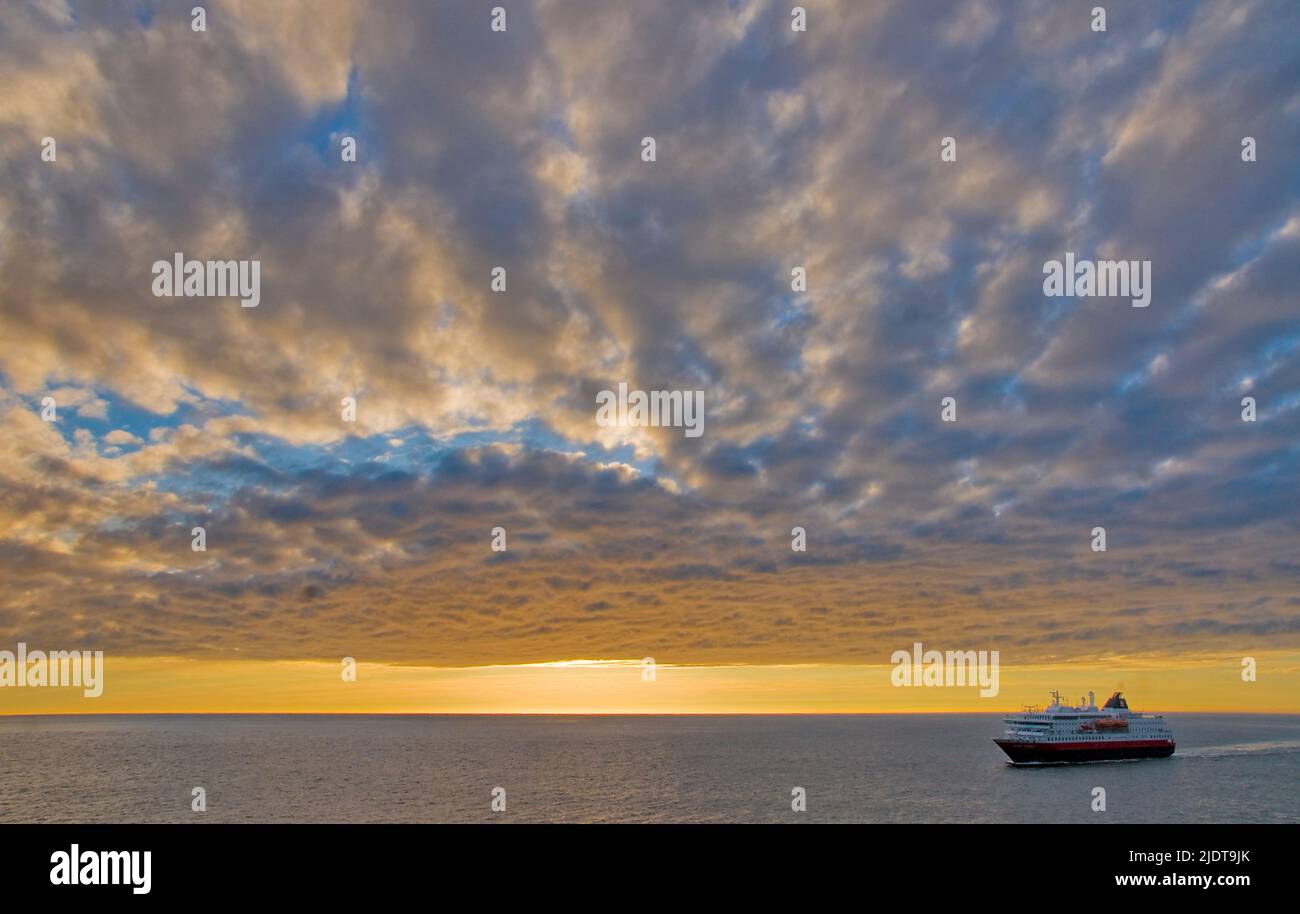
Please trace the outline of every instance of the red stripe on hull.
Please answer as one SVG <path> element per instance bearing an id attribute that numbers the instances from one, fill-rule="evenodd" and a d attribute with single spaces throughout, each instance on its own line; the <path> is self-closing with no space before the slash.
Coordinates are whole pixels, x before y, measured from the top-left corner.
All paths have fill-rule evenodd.
<path id="1" fill-rule="evenodd" d="M 1171 747 L 1175 744 L 1170 740 L 1116 740 L 1067 742 L 1044 742 L 996 741 L 1000 746 L 1004 743 L 1036 751 L 1068 751 L 1086 749 L 1130 748 L 1148 748 Z"/>

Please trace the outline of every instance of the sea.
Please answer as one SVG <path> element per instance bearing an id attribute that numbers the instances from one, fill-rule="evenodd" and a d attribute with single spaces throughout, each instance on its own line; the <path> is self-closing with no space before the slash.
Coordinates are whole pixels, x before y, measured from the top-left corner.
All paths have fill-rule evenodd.
<path id="1" fill-rule="evenodd" d="M 991 740 L 1004 730 L 998 714 L 918 715 L 517 716 L 499 715 L 210 715 L 0 717 L 0 823 L 345 823 L 378 822 L 479 823 L 540 822 L 579 823 L 1239 823 L 1300 822 L 1300 716 L 1168 714 L 1179 747 L 1171 759 L 1031 767 L 1011 767 Z"/>

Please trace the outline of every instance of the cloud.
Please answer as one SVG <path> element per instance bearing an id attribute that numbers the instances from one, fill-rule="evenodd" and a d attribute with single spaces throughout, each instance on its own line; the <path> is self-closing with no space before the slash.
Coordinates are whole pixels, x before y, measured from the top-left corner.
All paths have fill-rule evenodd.
<path id="1" fill-rule="evenodd" d="M 1282 597 L 1294 592 L 1300 327 L 1295 307 L 1299 75 L 1286 37 L 1298 14 L 1286 2 L 1154 4 L 1112 13 L 1107 34 L 1090 32 L 1088 3 L 810 3 L 808 33 L 791 32 L 787 8 L 774 3 L 612 5 L 562 1 L 512 9 L 506 34 L 475 4 L 209 3 L 209 32 L 193 33 L 183 11 L 159 9 L 146 21 L 116 7 L 4 6 L 0 19 L 0 291 L 0 564 L 12 586 L 0 636 L 58 643 L 85 638 L 119 652 L 293 658 L 343 655 L 448 665 L 630 656 L 686 663 L 878 660 L 914 638 L 1015 645 L 1021 660 L 1093 655 L 1143 643 L 1190 653 L 1261 635 L 1294 643 Z M 1043 297 L 1041 264 L 1066 253 L 1153 261 L 1153 304 Z M 151 296 L 150 264 L 179 251 L 196 258 L 260 259 L 262 304 Z M 594 395 L 622 381 L 635 388 L 705 390 L 706 432 L 596 426 Z M 1259 423 L 1240 422 L 1243 390 L 1259 399 Z M 1093 526 L 1108 527 L 1108 553 L 1087 549 Z M 507 527 L 509 552 L 491 553 L 489 530 Z M 808 553 L 790 552 L 792 526 L 808 529 Z M 357 137 L 358 162 L 340 160 L 341 136 Z M 1240 161 L 1244 135 L 1257 137 L 1259 162 Z M 206 526 L 208 552 L 190 551 L 192 526 Z M 944 396 L 957 398 L 958 422 L 939 421 Z M 42 397 L 59 402 L 57 422 L 40 420 Z M 656 137 L 658 161 L 641 161 L 642 137 Z M 56 163 L 38 155 L 45 135 L 58 139 Z M 939 158 L 944 136 L 956 139 L 957 162 Z M 792 268 L 807 269 L 807 291 L 791 289 Z M 342 398 L 356 398 L 356 423 L 342 420 Z M 507 291 L 489 287 L 496 266 L 507 269 Z"/>

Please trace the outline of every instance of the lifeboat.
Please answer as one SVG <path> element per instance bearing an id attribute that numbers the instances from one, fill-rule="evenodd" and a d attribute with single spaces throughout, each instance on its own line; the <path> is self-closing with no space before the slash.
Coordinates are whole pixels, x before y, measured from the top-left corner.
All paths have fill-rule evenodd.
<path id="1" fill-rule="evenodd" d="M 1098 731 L 1127 731 L 1129 727 L 1127 720 L 1120 718 L 1107 718 L 1096 721 L 1096 727 Z"/>

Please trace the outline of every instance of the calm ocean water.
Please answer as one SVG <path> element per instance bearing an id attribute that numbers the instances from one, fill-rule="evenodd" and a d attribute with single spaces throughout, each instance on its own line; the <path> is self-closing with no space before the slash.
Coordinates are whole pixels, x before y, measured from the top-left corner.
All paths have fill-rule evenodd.
<path id="1" fill-rule="evenodd" d="M 608 717 L 554 716 L 239 716 L 0 718 L 0 822 L 750 822 L 1300 822 L 1300 716 L 1170 715 L 1179 747 L 1173 759 L 1023 769 L 1009 767 L 990 740 L 1003 730 L 997 715 Z M 190 812 L 193 786 L 206 788 L 208 812 Z M 791 812 L 791 788 L 807 790 L 807 813 Z M 1091 790 L 1106 787 L 1107 812 L 1091 812 Z M 506 788 L 507 812 L 490 811 L 491 790 Z"/>

